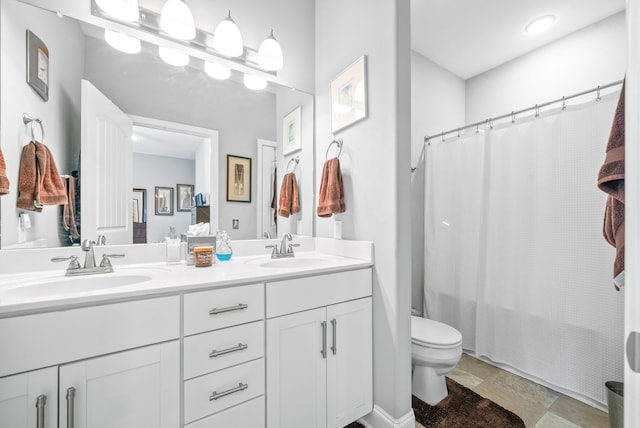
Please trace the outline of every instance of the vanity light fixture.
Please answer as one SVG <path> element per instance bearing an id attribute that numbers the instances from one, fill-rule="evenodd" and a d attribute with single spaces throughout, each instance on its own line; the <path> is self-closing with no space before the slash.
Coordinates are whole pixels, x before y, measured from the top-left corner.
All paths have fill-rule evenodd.
<path id="1" fill-rule="evenodd" d="M 266 70 L 275 71 L 282 69 L 283 65 L 283 52 L 278 42 L 273 35 L 273 30 L 272 28 L 270 36 L 265 39 L 261 44 L 259 48 L 257 57 L 258 65 Z"/>
<path id="2" fill-rule="evenodd" d="M 182 0 L 167 0 L 162 9 L 160 19 L 160 26 L 163 31 L 175 38 L 182 40 L 192 40 L 196 34 L 194 18 L 187 4 Z"/>
<path id="3" fill-rule="evenodd" d="M 244 52 L 243 40 L 239 29 L 231 17 L 229 10 L 227 17 L 219 23 L 214 32 L 213 39 L 213 48 L 221 54 L 231 57 L 236 57 L 241 56 Z"/>
<path id="4" fill-rule="evenodd" d="M 267 85 L 267 81 L 261 77 L 246 73 L 245 73 L 243 78 L 244 84 L 247 88 L 254 90 L 260 90 L 264 89 Z"/>
<path id="5" fill-rule="evenodd" d="M 545 31 L 554 23 L 555 19 L 555 15 L 546 15 L 537 18 L 533 20 L 528 24 L 526 25 L 525 29 L 525 33 L 530 34 L 537 34 L 541 33 Z"/>
<path id="6" fill-rule="evenodd" d="M 187 54 L 168 48 L 161 46 L 159 48 L 159 55 L 162 60 L 171 65 L 179 67 L 181 66 L 185 66 L 189 64 L 190 58 Z"/>
<path id="7" fill-rule="evenodd" d="M 124 21 L 134 21 L 139 19 L 139 6 L 137 0 L 95 0 L 97 6 L 107 14 Z"/>
<path id="8" fill-rule="evenodd" d="M 215 79 L 222 80 L 226 79 L 230 77 L 231 72 L 230 68 L 227 67 L 220 64 L 208 61 L 205 61 L 204 66 L 204 70 L 206 74 Z"/>
<path id="9" fill-rule="evenodd" d="M 133 37 L 126 35 L 123 33 L 115 31 L 109 29 L 105 29 L 104 37 L 108 44 L 119 51 L 130 54 L 135 54 L 141 52 L 141 41 Z"/>

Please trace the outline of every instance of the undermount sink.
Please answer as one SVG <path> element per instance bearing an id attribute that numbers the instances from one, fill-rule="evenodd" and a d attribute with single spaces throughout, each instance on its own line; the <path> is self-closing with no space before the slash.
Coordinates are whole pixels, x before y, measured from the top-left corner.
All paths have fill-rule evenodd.
<path id="1" fill-rule="evenodd" d="M 5 290 L 0 290 L 0 300 L 3 298 L 23 298 L 64 295 L 79 293 L 88 293 L 142 283 L 151 280 L 152 276 L 127 274 L 123 275 L 105 274 L 92 275 L 58 278 L 48 278 L 41 280 L 27 282 Z"/>
<path id="2" fill-rule="evenodd" d="M 261 267 L 268 268 L 280 268 L 284 269 L 291 268 L 303 268 L 324 267 L 332 265 L 332 261 L 327 259 L 319 258 L 299 258 L 295 257 L 289 258 L 273 259 L 260 264 Z"/>

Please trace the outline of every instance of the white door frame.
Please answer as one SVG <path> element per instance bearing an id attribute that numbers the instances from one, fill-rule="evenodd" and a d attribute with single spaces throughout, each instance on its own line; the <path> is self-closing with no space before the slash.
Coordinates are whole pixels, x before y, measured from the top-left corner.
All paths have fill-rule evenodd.
<path id="1" fill-rule="evenodd" d="M 270 147 L 274 149 L 274 153 L 277 153 L 277 143 L 269 140 L 258 139 L 257 142 L 257 193 L 257 226 L 256 230 L 258 239 L 262 239 L 264 232 L 262 228 L 263 224 L 263 212 L 261 208 L 264 203 L 262 193 L 263 186 L 265 185 L 262 174 L 264 160 L 263 155 L 263 147 Z M 272 238 L 276 238 L 276 236 L 272 236 Z"/>

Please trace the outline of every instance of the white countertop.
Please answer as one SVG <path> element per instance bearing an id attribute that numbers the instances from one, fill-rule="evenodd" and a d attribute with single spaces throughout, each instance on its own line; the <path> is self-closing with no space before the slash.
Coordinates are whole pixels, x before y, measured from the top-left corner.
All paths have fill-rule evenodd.
<path id="1" fill-rule="evenodd" d="M 117 264 L 123 259 L 113 259 L 114 273 L 68 277 L 64 276 L 66 264 L 58 269 L 27 273 L 23 272 L 0 275 L 0 318 L 47 311 L 62 310 L 72 307 L 85 306 L 189 292 L 210 288 L 279 280 L 304 276 L 315 275 L 369 267 L 373 265 L 371 243 L 366 242 L 322 240 L 313 239 L 313 245 L 305 245 L 311 251 L 300 251 L 292 258 L 282 266 L 271 266 L 270 254 L 236 256 L 225 262 L 218 261 L 210 267 L 197 267 L 180 264 L 168 265 L 164 263 Z"/>

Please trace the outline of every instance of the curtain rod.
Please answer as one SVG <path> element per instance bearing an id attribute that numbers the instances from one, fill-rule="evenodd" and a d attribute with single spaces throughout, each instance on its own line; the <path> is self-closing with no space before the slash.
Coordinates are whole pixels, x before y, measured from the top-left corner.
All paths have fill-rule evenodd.
<path id="1" fill-rule="evenodd" d="M 597 91 L 597 96 L 596 100 L 600 100 L 600 91 L 623 83 L 623 80 L 619 80 L 611 83 L 578 93 L 541 104 L 536 104 L 535 106 L 516 111 L 493 118 L 489 118 L 483 121 L 478 122 L 463 126 L 464 127 L 457 128 L 442 132 L 438 134 L 426 136 L 424 138 L 424 142 L 429 142 L 432 138 L 444 137 L 445 135 L 475 127 L 477 127 L 483 124 L 490 124 L 494 121 L 511 117 L 513 123 L 515 120 L 515 116 L 529 111 L 536 110 L 536 117 L 539 109 L 557 103 L 562 102 L 564 107 L 565 101 Z"/>

